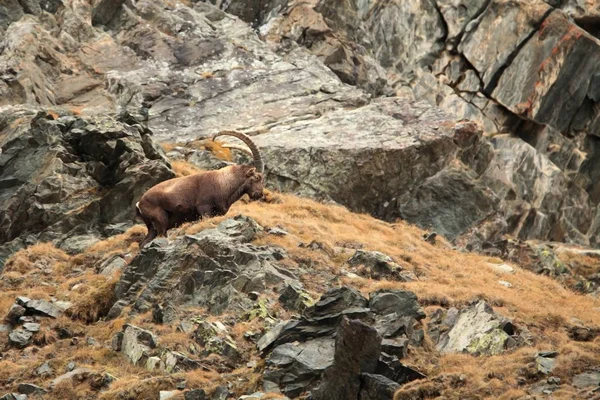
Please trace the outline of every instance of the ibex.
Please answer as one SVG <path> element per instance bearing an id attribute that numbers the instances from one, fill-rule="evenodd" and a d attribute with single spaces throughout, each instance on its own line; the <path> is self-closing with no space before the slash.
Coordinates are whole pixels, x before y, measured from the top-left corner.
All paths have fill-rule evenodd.
<path id="1" fill-rule="evenodd" d="M 246 193 L 252 200 L 262 199 L 264 186 L 263 178 L 264 166 L 261 154 L 257 147 L 247 135 L 236 131 L 223 131 L 213 136 L 213 142 L 217 136 L 226 135 L 237 137 L 247 145 L 250 150 L 233 145 L 223 146 L 245 151 L 253 155 L 253 165 L 234 165 L 211 171 L 207 171 L 182 177 L 173 178 L 162 182 L 149 189 L 136 204 L 136 212 L 146 224 L 148 231 L 146 236 L 139 244 L 140 250 L 157 236 L 166 236 L 167 231 L 186 222 L 196 221 L 205 217 L 212 217 L 226 214 L 231 206 Z"/>

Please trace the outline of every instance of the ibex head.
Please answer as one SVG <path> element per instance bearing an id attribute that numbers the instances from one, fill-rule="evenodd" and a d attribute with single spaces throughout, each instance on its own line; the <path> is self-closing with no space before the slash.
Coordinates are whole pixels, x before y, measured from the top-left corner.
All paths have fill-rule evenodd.
<path id="1" fill-rule="evenodd" d="M 223 147 L 242 151 L 252 156 L 253 158 L 253 165 L 249 166 L 246 166 L 245 175 L 246 179 L 245 192 L 252 200 L 257 200 L 262 199 L 264 187 L 264 179 L 263 175 L 264 171 L 264 165 L 261 154 L 257 147 L 250 138 L 246 134 L 236 131 L 223 131 L 213 136 L 213 142 L 217 136 L 228 135 L 236 137 L 241 140 L 247 145 L 249 149 L 231 144 L 224 144 Z"/>

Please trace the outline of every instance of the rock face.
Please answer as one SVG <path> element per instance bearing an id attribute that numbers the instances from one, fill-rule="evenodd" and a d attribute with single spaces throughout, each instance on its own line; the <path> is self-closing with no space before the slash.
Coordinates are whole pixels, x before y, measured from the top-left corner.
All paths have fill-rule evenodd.
<path id="1" fill-rule="evenodd" d="M 266 368 L 263 385 L 266 391 L 279 391 L 292 398 L 306 391 L 311 391 L 313 398 L 356 398 L 361 390 L 365 396 L 374 393 L 389 393 L 390 388 L 425 376 L 403 364 L 398 360 L 407 352 L 409 343 L 416 347 L 421 345 L 423 337 L 417 321 L 425 317 L 413 292 L 381 291 L 372 293 L 370 302 L 355 290 L 345 287 L 326 292 L 319 301 L 305 310 L 300 319 L 282 321 L 265 334 L 257 343 L 258 348 L 266 357 Z M 392 381 L 391 386 L 378 383 Z"/>
<path id="2" fill-rule="evenodd" d="M 600 233 L 597 134 L 598 69 L 599 43 L 592 22 L 600 12 L 583 1 L 429 0 L 374 2 L 288 2 L 283 0 L 195 2 L 187 6 L 150 1 L 129 2 L 106 0 L 84 7 L 75 2 L 18 2 L 5 13 L 3 52 L 0 56 L 2 102 L 13 105 L 1 118 L 1 146 L 24 132 L 22 121 L 34 118 L 38 106 L 59 108 L 92 114 L 127 110 L 132 118 L 148 127 L 159 141 L 183 143 L 205 138 L 223 129 L 240 129 L 253 135 L 265 154 L 268 187 L 335 202 L 389 221 L 401 218 L 443 235 L 459 246 L 479 250 L 505 233 L 523 240 L 548 240 L 598 246 Z M 97 221 L 98 230 L 129 218 L 137 192 L 109 202 L 92 203 L 111 221 Z M 45 232 L 44 239 L 55 240 L 70 252 L 78 252 L 95 239 L 80 232 L 65 242 L 60 236 L 77 227 L 66 223 Z M 160 153 L 151 143 L 147 128 L 141 128 L 143 158 L 157 163 L 149 173 L 158 182 L 171 174 L 160 165 Z M 178 155 L 207 169 L 228 165 L 207 152 L 183 151 Z M 4 223 L 5 241 L 16 239 L 0 249 L 1 258 L 23 245 L 28 234 Z M 94 158 L 91 178 L 110 188 L 112 170 L 98 167 Z M 46 187 L 43 200 L 65 197 Z M 129 132 L 136 122 L 127 120 L 116 130 Z M 484 131 L 463 122 L 456 125 L 461 118 L 476 121 Z M 0 186 L 12 187 L 15 177 L 9 174 Z M 133 178 L 136 189 L 154 183 Z M 105 147 L 86 156 L 104 158 Z M 81 182 L 75 191 L 89 187 Z"/>
<path id="3" fill-rule="evenodd" d="M 292 274 L 276 262 L 286 256 L 280 249 L 254 246 L 250 243 L 262 229 L 254 220 L 243 216 L 238 216 L 220 223 L 217 228 L 205 230 L 195 235 L 185 235 L 170 243 L 160 239 L 154 241 L 137 256 L 123 271 L 114 293 L 114 303 L 108 315 L 112 318 L 119 316 L 123 307 L 130 305 L 134 313 L 150 311 L 154 304 L 167 304 L 175 305 L 191 304 L 205 306 L 211 313 L 219 314 L 227 310 L 250 311 L 255 305 L 249 294 L 279 288 L 291 283 L 301 287 Z"/>
<path id="4" fill-rule="evenodd" d="M 0 158 L 0 207 L 5 211 L 0 218 L 0 242 L 4 250 L 3 255 L 35 240 L 52 241 L 59 246 L 64 245 L 66 250 L 72 249 L 73 238 L 83 235 L 87 237 L 92 233 L 102 236 L 104 227 L 112 224 L 121 223 L 133 224 L 135 215 L 134 204 L 144 191 L 160 181 L 175 176 L 150 137 L 151 133 L 133 121 L 123 122 L 128 118 L 126 114 L 116 118 L 62 116 L 57 118 L 50 113 L 41 111 L 21 126 L 22 134 L 3 143 Z M 8 115 L 10 109 L 2 112 Z"/>

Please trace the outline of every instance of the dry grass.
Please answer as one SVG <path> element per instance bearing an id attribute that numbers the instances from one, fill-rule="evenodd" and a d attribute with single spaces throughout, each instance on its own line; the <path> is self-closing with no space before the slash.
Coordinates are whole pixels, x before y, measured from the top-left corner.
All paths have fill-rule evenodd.
<path id="1" fill-rule="evenodd" d="M 101 261 L 105 260 L 114 255 L 129 253 L 134 257 L 138 251 L 138 242 L 142 240 L 146 233 L 146 227 L 142 225 L 135 225 L 122 234 L 114 236 L 102 241 L 98 242 L 86 249 L 83 253 L 73 256 L 68 264 L 68 268 L 78 267 L 83 268 L 95 268 Z"/>
<path id="2" fill-rule="evenodd" d="M 53 268 L 58 263 L 64 263 L 69 260 L 69 256 L 64 251 L 57 249 L 50 243 L 39 243 L 25 249 L 23 249 L 14 254 L 5 264 L 4 273 L 15 272 L 21 274 L 27 274 L 33 270 L 37 270 L 49 268 Z"/>
<path id="3" fill-rule="evenodd" d="M 89 274 L 84 278 L 86 283 L 82 285 L 79 291 L 75 292 L 74 305 L 67 310 L 67 314 L 72 318 L 81 320 L 87 323 L 95 322 L 101 317 L 105 316 L 110 309 L 113 294 L 116 285 L 118 281 L 118 277 L 106 278 L 103 276 Z"/>
<path id="4" fill-rule="evenodd" d="M 279 193 L 269 205 L 262 202 L 236 203 L 227 215 L 184 226 L 177 233 L 194 233 L 217 225 L 220 221 L 238 214 L 248 215 L 265 227 L 280 226 L 290 234 L 283 236 L 263 235 L 256 240 L 257 244 L 281 246 L 287 250 L 291 260 L 285 260 L 292 269 L 297 260 L 309 261 L 312 272 L 304 281 L 311 294 L 318 295 L 331 286 L 331 282 L 317 282 L 318 271 L 341 275 L 340 283 L 356 287 L 365 295 L 374 290 L 395 288 L 412 290 L 427 304 L 461 307 L 474 299 L 485 299 L 501 314 L 512 319 L 517 326 L 527 327 L 536 339 L 532 347 L 526 347 L 516 352 L 494 357 L 475 357 L 467 355 L 437 355 L 433 352 L 413 352 L 408 361 L 420 369 L 434 375 L 442 372 L 464 374 L 469 378 L 462 394 L 478 393 L 484 398 L 510 398 L 522 392 L 517 390 L 510 394 L 504 392 L 515 385 L 524 365 L 532 361 L 535 351 L 558 349 L 560 353 L 555 375 L 569 383 L 574 371 L 582 371 L 600 362 L 600 338 L 588 343 L 574 342 L 565 331 L 575 317 L 588 326 L 598 328 L 600 324 L 600 300 L 577 294 L 561 286 L 556 280 L 515 267 L 515 274 L 505 275 L 494 271 L 489 264 L 498 263 L 502 260 L 452 250 L 444 240 L 432 245 L 422 239 L 423 231 L 414 226 L 403 223 L 390 224 L 376 220 L 366 215 L 353 214 L 342 207 L 325 205 Z M 339 248 L 338 243 L 361 244 L 365 249 L 380 251 L 391 256 L 405 268 L 414 271 L 419 277 L 418 281 L 408 283 L 344 277 L 341 273 L 342 268 L 347 268 L 346 260 L 353 254 L 354 250 Z M 314 240 L 321 242 L 320 249 L 300 248 L 298 243 L 309 243 Z M 498 280 L 509 280 L 514 287 L 507 288 L 499 284 Z M 502 377 L 490 379 L 487 375 Z"/>
<path id="5" fill-rule="evenodd" d="M 415 291 L 429 316 L 438 307 L 462 306 L 475 299 L 484 298 L 501 314 L 512 319 L 518 328 L 526 327 L 535 339 L 531 345 L 498 356 L 484 357 L 457 354 L 440 356 L 428 339 L 422 348 L 412 349 L 406 362 L 433 378 L 404 385 L 396 399 L 423 399 L 444 396 L 448 399 L 516 399 L 525 395 L 518 385 L 519 379 L 538 380 L 532 365 L 536 351 L 558 350 L 557 365 L 554 375 L 562 379 L 563 385 L 553 398 L 564 399 L 577 397 L 570 384 L 573 375 L 600 363 L 600 338 L 587 342 L 576 342 L 569 337 L 567 330 L 575 318 L 592 328 L 600 328 L 600 300 L 574 293 L 550 278 L 515 267 L 515 274 L 502 275 L 488 265 L 502 260 L 453 251 L 443 239 L 433 245 L 422 240 L 423 230 L 402 222 L 391 224 L 376 220 L 367 215 L 354 214 L 342 207 L 325 205 L 288 195 L 271 193 L 265 202 L 238 201 L 227 215 L 185 225 L 170 232 L 169 236 L 199 232 L 237 214 L 243 214 L 253 218 L 264 227 L 280 227 L 289 233 L 285 237 L 260 233 L 254 244 L 285 247 L 289 257 L 282 261 L 282 265 L 299 274 L 310 295 L 317 299 L 326 289 L 345 284 L 357 288 L 366 296 L 372 291 L 383 288 L 399 288 Z M 235 382 L 235 391 L 240 393 L 260 387 L 260 367 L 252 369 L 244 367 L 226 374 L 201 369 L 164 377 L 130 365 L 123 356 L 109 349 L 110 340 L 128 322 L 157 333 L 161 344 L 174 350 L 187 351 L 193 344 L 189 336 L 176 331 L 176 325 L 153 325 L 150 313 L 108 321 L 98 320 L 106 313 L 117 277 L 107 278 L 96 275 L 93 268 L 112 254 L 137 253 L 137 242 L 146 232 L 141 223 L 124 234 L 93 245 L 82 255 L 70 257 L 48 245 L 35 246 L 17 253 L 9 262 L 10 266 L 3 276 L 3 291 L 0 295 L 0 313 L 6 313 L 17 295 L 48 299 L 51 295 L 74 302 L 68 314 L 43 328 L 63 327 L 82 334 L 77 345 L 71 345 L 69 340 L 59 340 L 47 329 L 36 339 L 42 347 L 35 358 L 20 350 L 9 350 L 0 363 L 0 390 L 15 390 L 10 378 L 24 379 L 42 385 L 48 382 L 30 375 L 44 357 L 52 357 L 57 369 L 63 370 L 68 360 L 75 360 L 79 365 L 111 373 L 119 379 L 106 391 L 96 395 L 103 399 L 153 398 L 158 390 L 173 390 L 176 379 L 186 379 L 189 387 L 203 388 L 209 392 L 220 383 Z M 350 269 L 347 262 L 356 247 L 383 252 L 419 277 L 418 281 L 407 283 L 346 276 L 342 271 Z M 241 321 L 229 329 L 245 359 L 259 360 L 254 344 L 243 337 L 247 331 L 260 332 L 264 330 L 264 319 L 256 318 L 250 321 Z M 64 385 L 48 398 L 94 396 L 88 382 L 76 385 Z M 40 277 L 27 274 L 37 262 L 66 274 L 46 278 L 50 285 L 43 285 Z M 227 318 L 223 315 L 209 317 L 205 310 L 186 310 L 186 315 L 198 315 L 209 320 Z M 277 305 L 268 310 L 283 320 L 292 315 Z M 91 336 L 106 347 L 85 346 L 85 336 Z M 75 266 L 84 268 L 84 273 L 77 276 L 66 276 Z M 568 261 L 593 266 L 590 260 L 572 259 Z M 218 357 L 207 357 L 206 361 L 210 367 L 219 361 Z M 498 280 L 507 280 L 514 286 L 509 289 L 499 284 Z M 305 246 L 315 240 L 316 246 Z"/>

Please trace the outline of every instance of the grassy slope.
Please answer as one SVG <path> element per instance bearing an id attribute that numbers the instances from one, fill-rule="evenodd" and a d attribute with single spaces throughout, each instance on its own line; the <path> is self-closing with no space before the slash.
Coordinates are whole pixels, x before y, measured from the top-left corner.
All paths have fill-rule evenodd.
<path id="1" fill-rule="evenodd" d="M 342 207 L 326 205 L 288 195 L 271 194 L 271 201 L 249 203 L 241 201 L 234 205 L 227 216 L 187 225 L 170 232 L 170 236 L 198 232 L 236 214 L 248 215 L 265 227 L 279 226 L 289 232 L 287 236 L 261 235 L 255 243 L 283 246 L 291 257 L 284 261 L 290 269 L 298 271 L 298 261 L 310 266 L 310 271 L 301 276 L 304 285 L 314 298 L 333 286 L 344 284 L 358 288 L 365 295 L 379 288 L 401 288 L 415 291 L 428 315 L 440 305 L 459 307 L 476 298 L 486 299 L 496 311 L 512 319 L 517 327 L 527 327 L 535 339 L 532 347 L 521 348 L 513 352 L 493 357 L 477 357 L 466 355 L 438 355 L 429 343 L 422 349 L 412 350 L 406 363 L 415 366 L 431 377 L 446 373 L 446 379 L 436 383 L 413 382 L 407 386 L 397 398 L 413 398 L 410 393 L 425 392 L 428 386 L 435 385 L 449 398 L 473 398 L 516 399 L 526 394 L 517 385 L 519 378 L 532 379 L 534 355 L 536 351 L 558 350 L 557 367 L 553 375 L 561 378 L 563 385 L 555 394 L 556 399 L 572 399 L 575 393 L 569 385 L 574 374 L 600 363 L 600 337 L 591 342 L 575 342 L 567 335 L 567 328 L 575 317 L 590 327 L 600 328 L 600 301 L 568 291 L 552 279 L 517 268 L 515 273 L 507 276 L 496 272 L 488 265 L 502 260 L 455 251 L 441 238 L 434 246 L 421 239 L 424 231 L 402 222 L 392 224 L 379 221 L 369 216 L 351 213 Z M 145 232 L 145 228 L 138 224 L 125 234 L 94 245 L 82 255 L 71 257 L 45 243 L 17 253 L 8 264 L 0 284 L 0 314 L 5 315 L 17 295 L 47 299 L 52 296 L 74 302 L 70 317 L 64 316 L 55 321 L 43 321 L 41 334 L 36 335 L 40 347 L 8 350 L 0 362 L 0 392 L 15 390 L 18 383 L 29 382 L 45 385 L 52 379 L 35 376 L 34 372 L 47 358 L 59 376 L 69 361 L 113 374 L 119 379 L 101 398 L 127 398 L 124 393 L 139 396 L 138 390 L 171 390 L 173 382 L 169 378 L 132 366 L 120 355 L 109 349 L 85 345 L 85 338 L 91 336 L 99 343 L 109 345 L 113 336 L 127 321 L 151 329 L 172 350 L 189 350 L 192 340 L 172 327 L 152 324 L 150 315 L 122 318 L 107 322 L 95 320 L 106 310 L 106 299 L 118 276 L 108 279 L 95 274 L 93 267 L 110 254 L 137 254 L 137 242 Z M 419 278 L 417 282 L 406 283 L 347 277 L 344 271 L 350 268 L 344 263 L 354 252 L 348 247 L 358 246 L 388 254 L 406 269 L 414 272 Z M 233 329 L 232 335 L 248 357 L 259 361 L 258 372 L 246 367 L 233 371 L 233 375 L 246 378 L 239 380 L 239 393 L 256 388 L 261 364 L 252 345 L 242 339 L 245 331 L 262 327 L 265 321 L 255 320 L 241 323 Z M 195 371 L 174 376 L 187 379 L 189 387 L 204 386 L 210 388 L 226 377 L 215 372 Z M 58 326 L 86 332 L 76 345 L 70 339 L 60 340 L 51 328 Z M 93 393 L 88 384 L 75 385 L 67 384 L 50 398 L 60 398 L 77 393 Z M 299 247 L 299 243 L 309 243 L 314 240 L 321 242 L 321 250 Z M 290 316 L 276 306 L 272 312 L 283 318 Z M 498 280 L 509 280 L 513 287 L 507 288 L 499 284 Z M 318 279 L 332 274 L 338 277 L 335 281 Z M 145 383 L 138 389 L 134 389 L 142 378 Z M 189 310 L 204 316 L 204 310 Z"/>

